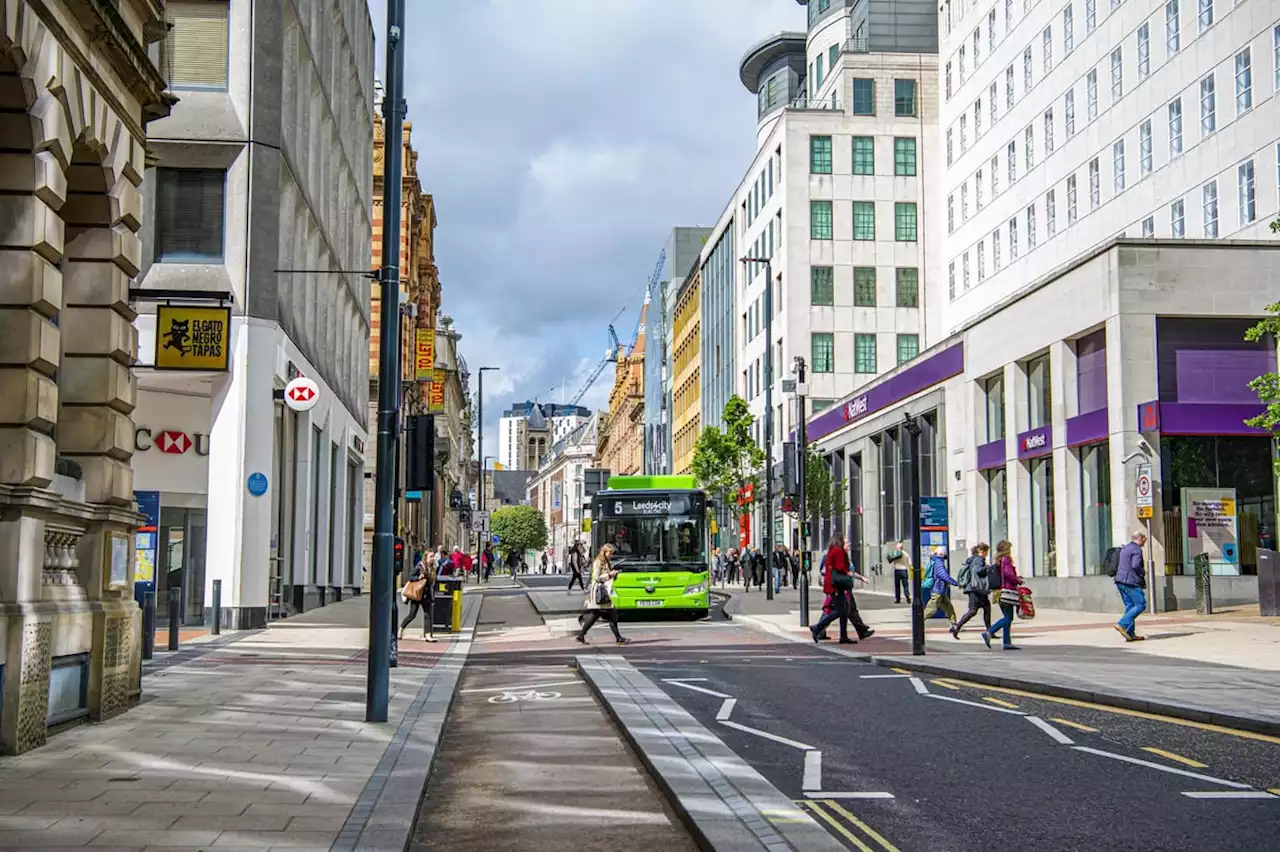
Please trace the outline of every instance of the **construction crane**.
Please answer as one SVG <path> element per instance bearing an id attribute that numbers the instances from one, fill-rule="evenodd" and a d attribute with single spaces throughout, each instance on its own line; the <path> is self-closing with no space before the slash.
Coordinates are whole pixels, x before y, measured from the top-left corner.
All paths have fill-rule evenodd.
<path id="1" fill-rule="evenodd" d="M 616 362 L 618 351 L 621 346 L 614 327 L 611 322 L 607 327 L 611 345 L 604 357 L 595 367 L 582 386 L 569 402 L 570 406 L 577 405 L 598 379 L 607 364 Z M 620 316 L 621 312 L 614 317 Z"/>
<path id="2" fill-rule="evenodd" d="M 659 286 L 661 282 L 661 277 L 666 261 L 665 245 L 660 254 L 646 289 L 644 304 L 647 308 L 654 295 L 660 296 Z M 642 311 L 638 319 L 627 349 L 627 354 L 631 353 L 637 344 L 646 312 Z"/>

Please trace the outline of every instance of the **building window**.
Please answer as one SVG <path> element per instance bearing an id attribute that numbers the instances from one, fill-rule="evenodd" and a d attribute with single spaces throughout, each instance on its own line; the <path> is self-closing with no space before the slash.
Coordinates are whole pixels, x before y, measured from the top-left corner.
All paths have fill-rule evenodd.
<path id="1" fill-rule="evenodd" d="M 853 111 L 855 115 L 875 115 L 874 80 L 870 79 L 854 78 L 853 83 Z"/>
<path id="2" fill-rule="evenodd" d="M 1007 146 L 1006 155 L 1008 170 L 1008 179 L 1011 186 L 1015 183 L 1017 178 L 1016 167 L 1016 141 L 1010 141 Z"/>
<path id="3" fill-rule="evenodd" d="M 1099 158 L 1095 157 L 1089 161 L 1088 169 L 1090 200 L 1090 211 L 1096 210 L 1100 205 L 1100 167 Z"/>
<path id="4" fill-rule="evenodd" d="M 1097 118 L 1098 111 L 1098 91 L 1097 70 L 1094 68 L 1089 70 L 1086 77 L 1087 93 L 1087 109 L 1089 122 Z"/>
<path id="5" fill-rule="evenodd" d="M 1211 26 L 1214 21 L 1214 4 L 1213 0 L 1198 0 L 1198 18 L 1200 31 L 1203 31 Z"/>
<path id="6" fill-rule="evenodd" d="M 811 174 L 832 174 L 832 141 L 830 136 L 810 136 L 810 158 Z"/>
<path id="7" fill-rule="evenodd" d="M 1166 33 L 1166 41 L 1167 55 L 1171 57 L 1180 50 L 1180 35 L 1179 0 L 1170 0 L 1165 5 Z"/>
<path id="8" fill-rule="evenodd" d="M 1036 429 L 1049 425 L 1052 417 L 1050 363 L 1049 356 L 1045 354 L 1028 361 L 1025 368 L 1027 377 L 1028 429 Z"/>
<path id="9" fill-rule="evenodd" d="M 982 382 L 985 404 L 985 442 L 990 443 L 1005 438 L 1005 415 L 1004 382 L 1002 373 L 997 373 Z"/>
<path id="10" fill-rule="evenodd" d="M 1015 89 L 1015 76 L 1014 67 L 1011 65 L 1006 68 L 1005 78 L 1006 100 L 1006 109 L 1012 109 L 1016 102 Z"/>
<path id="11" fill-rule="evenodd" d="M 1083 527 L 1084 573 L 1088 575 L 1102 574 L 1104 557 L 1111 544 L 1112 520 L 1111 480 L 1109 460 L 1109 442 L 1104 441 L 1081 448 L 1080 453 L 1081 487 L 1081 514 Z"/>
<path id="12" fill-rule="evenodd" d="M 1013 29 L 1014 0 L 1005 0 L 1004 15 L 1004 26 L 1006 34 L 1012 33 Z"/>
<path id="13" fill-rule="evenodd" d="M 830 373 L 834 371 L 834 348 L 833 333 L 811 333 L 811 352 L 814 373 Z"/>
<path id="14" fill-rule="evenodd" d="M 980 63 L 981 53 L 980 55 L 981 44 L 981 40 L 980 36 L 981 28 L 976 26 L 972 34 L 972 40 L 975 70 Z"/>
<path id="15" fill-rule="evenodd" d="M 1043 69 L 1046 76 L 1052 68 L 1053 60 L 1052 52 L 1053 46 L 1051 26 L 1045 28 L 1042 35 Z"/>
<path id="16" fill-rule="evenodd" d="M 1216 92 L 1215 77 L 1212 72 L 1200 80 L 1200 107 L 1202 136 L 1208 136 L 1216 130 Z"/>
<path id="17" fill-rule="evenodd" d="M 177 90 L 188 89 L 226 91 L 228 78 L 228 2 L 193 2 L 170 0 L 165 6 L 165 15 L 170 28 L 168 34 L 161 43 L 161 66 L 170 88 Z"/>
<path id="18" fill-rule="evenodd" d="M 1180 98 L 1175 98 L 1167 106 L 1170 143 L 1170 158 L 1176 157 L 1181 154 L 1183 149 L 1182 139 L 1183 135 L 1182 107 Z"/>
<path id="19" fill-rule="evenodd" d="M 1033 56 L 1031 47 L 1028 46 L 1024 51 L 1023 55 L 1024 77 L 1024 92 L 1029 93 L 1033 86 Z"/>
<path id="20" fill-rule="evenodd" d="M 951 261 L 949 264 L 949 298 L 954 301 L 956 294 L 956 269 L 955 262 Z"/>
<path id="21" fill-rule="evenodd" d="M 1177 199 L 1170 207 L 1171 233 L 1174 238 L 1183 238 L 1185 235 L 1185 209 L 1183 199 Z"/>
<path id="22" fill-rule="evenodd" d="M 1203 213 L 1204 235 L 1209 238 L 1215 238 L 1219 236 L 1218 219 L 1218 191 L 1216 178 L 1202 187 L 1202 207 Z"/>
<path id="23" fill-rule="evenodd" d="M 967 114 L 961 114 L 959 121 L 959 140 L 961 153 L 967 150 Z"/>
<path id="24" fill-rule="evenodd" d="M 915 138 L 895 138 L 894 143 L 895 169 L 895 176 L 915 176 L 917 172 L 917 147 Z"/>
<path id="25" fill-rule="evenodd" d="M 993 200 L 999 193 L 999 184 L 998 177 L 999 171 L 998 154 L 993 156 L 990 162 L 991 182 L 991 193 Z"/>
<path id="26" fill-rule="evenodd" d="M 1256 202 L 1254 161 L 1250 159 L 1238 167 L 1238 196 L 1241 226 L 1254 222 L 1256 218 Z"/>
<path id="27" fill-rule="evenodd" d="M 1033 250 L 1037 244 L 1037 233 L 1036 210 L 1034 204 L 1027 206 L 1025 213 L 1027 224 L 1027 243 L 1028 251 Z"/>
<path id="28" fill-rule="evenodd" d="M 1238 116 L 1252 108 L 1252 76 L 1251 49 L 1247 47 L 1235 55 L 1235 74 L 1236 112 Z"/>
<path id="29" fill-rule="evenodd" d="M 953 151 L 954 147 L 953 142 L 954 134 L 952 128 L 948 128 L 946 132 L 946 161 L 948 166 L 953 165 L 954 156 Z"/>
<path id="30" fill-rule="evenodd" d="M 1273 49 L 1274 89 L 1280 92 L 1280 25 L 1276 25 L 1273 29 Z"/>
<path id="31" fill-rule="evenodd" d="M 1009 244 L 1009 253 L 1011 262 L 1017 259 L 1019 255 L 1017 218 L 1016 217 L 1009 220 L 1007 225 Z"/>
<path id="32" fill-rule="evenodd" d="M 1067 177 L 1067 221 L 1068 227 L 1077 221 L 1078 215 L 1078 206 L 1077 181 L 1074 173 Z"/>
<path id="33" fill-rule="evenodd" d="M 1001 245 L 1000 241 L 999 230 L 992 231 L 991 238 L 993 271 L 998 271 L 1001 267 Z"/>
<path id="34" fill-rule="evenodd" d="M 967 251 L 962 257 L 962 282 L 963 290 L 967 292 L 970 287 L 970 274 L 969 255 Z"/>
<path id="35" fill-rule="evenodd" d="M 811 205 L 811 240 L 829 240 L 833 239 L 832 202 L 828 200 L 812 200 Z"/>
<path id="36" fill-rule="evenodd" d="M 987 19 L 988 47 L 988 53 L 994 52 L 996 42 L 996 13 L 994 8 L 989 11 Z"/>
<path id="37" fill-rule="evenodd" d="M 1111 94 L 1113 103 L 1119 101 L 1123 96 L 1123 58 L 1122 49 L 1118 47 L 1112 51 L 1110 60 L 1111 66 Z"/>
<path id="38" fill-rule="evenodd" d="M 895 207 L 895 239 L 899 242 L 917 242 L 917 205 L 913 202 L 896 202 Z"/>
<path id="39" fill-rule="evenodd" d="M 1143 220 L 1141 226 L 1141 233 L 1144 238 L 1154 237 L 1154 216 L 1149 216 Z"/>
<path id="40" fill-rule="evenodd" d="M 1055 526 L 1053 465 L 1051 456 L 1031 460 L 1029 467 L 1031 499 L 1031 533 L 1032 557 L 1031 576 L 1056 576 Z"/>
<path id="41" fill-rule="evenodd" d="M 855 201 L 853 205 L 853 240 L 858 241 L 875 241 L 875 218 L 873 202 Z"/>
<path id="42" fill-rule="evenodd" d="M 830 73 L 834 73 L 838 62 L 841 50 L 841 46 L 838 44 L 834 44 L 830 46 L 828 53 L 828 69 Z"/>
<path id="43" fill-rule="evenodd" d="M 1152 131 L 1150 119 L 1143 121 L 1140 126 L 1140 178 L 1150 174 L 1153 168 L 1153 154 Z"/>
<path id="44" fill-rule="evenodd" d="M 968 190 L 968 184 L 966 183 L 961 185 L 960 189 L 961 197 L 961 221 L 963 222 L 967 221 L 969 217 Z"/>
<path id="45" fill-rule="evenodd" d="M 221 169 L 195 169 L 157 168 L 156 175 L 155 230 L 155 255 L 158 262 L 221 262 L 224 255 L 224 204 L 226 173 Z"/>
<path id="46" fill-rule="evenodd" d="M 854 283 L 855 287 L 854 298 L 854 304 L 858 307 L 875 307 L 877 303 L 877 296 L 876 267 L 854 267 Z"/>
<path id="47" fill-rule="evenodd" d="M 982 283 L 986 277 L 985 248 L 985 241 L 980 241 L 976 247 L 977 269 L 977 277 L 978 283 Z"/>
<path id="48" fill-rule="evenodd" d="M 914 334 L 897 334 L 897 362 L 899 365 L 907 362 L 917 357 L 919 350 L 919 344 L 918 335 Z"/>
<path id="49" fill-rule="evenodd" d="M 962 86 L 966 75 L 966 46 L 962 44 L 958 49 L 958 61 L 959 79 Z"/>
<path id="50" fill-rule="evenodd" d="M 1096 29 L 1097 23 L 1097 19 L 1096 0 L 1085 0 L 1086 20 L 1086 35 L 1090 34 Z"/>
<path id="51" fill-rule="evenodd" d="M 984 176 L 983 171 L 980 167 L 975 173 L 974 179 L 975 201 L 977 210 L 981 211 L 983 207 L 983 184 Z"/>
<path id="52" fill-rule="evenodd" d="M 1074 89 L 1069 89 L 1066 93 L 1064 99 L 1064 120 L 1066 137 L 1069 139 L 1075 134 L 1075 108 Z"/>
<path id="53" fill-rule="evenodd" d="M 1139 79 L 1144 80 L 1150 73 L 1150 46 L 1149 25 L 1145 21 L 1139 28 L 1137 34 L 1137 46 L 1138 68 Z"/>
<path id="54" fill-rule="evenodd" d="M 873 374 L 877 372 L 876 334 L 855 334 L 854 342 L 855 346 L 855 373 L 864 374 Z"/>
<path id="55" fill-rule="evenodd" d="M 1009 533 L 1006 480 L 1007 472 L 1004 466 L 985 471 L 984 476 L 987 486 L 987 493 L 989 516 L 989 538 L 993 548 L 997 542 L 1008 539 Z"/>
<path id="56" fill-rule="evenodd" d="M 816 96 L 817 91 L 821 88 L 825 78 L 824 67 L 824 56 L 820 54 L 816 57 L 815 64 L 815 78 L 813 94 Z"/>
<path id="57" fill-rule="evenodd" d="M 954 194 L 949 194 L 947 200 L 947 214 L 948 234 L 953 233 L 955 229 L 955 213 Z"/>
<path id="58" fill-rule="evenodd" d="M 918 269 L 913 267 L 909 268 L 901 267 L 896 269 L 896 306 L 902 308 L 913 308 L 918 307 L 918 294 L 919 290 Z"/>
<path id="59" fill-rule="evenodd" d="M 833 271 L 832 267 L 811 267 L 811 304 L 817 306 L 834 306 L 834 294 Z"/>
<path id="60" fill-rule="evenodd" d="M 982 101 L 980 97 L 974 101 L 973 107 L 975 135 L 975 143 L 981 135 L 982 131 Z"/>
<path id="61" fill-rule="evenodd" d="M 949 60 L 945 65 L 945 96 L 948 101 L 952 96 L 953 85 L 952 68 L 952 64 Z"/>
<path id="62" fill-rule="evenodd" d="M 874 162 L 874 139 L 870 137 L 853 137 L 853 174 L 858 175 L 874 175 L 875 171 Z"/>
<path id="63" fill-rule="evenodd" d="M 1056 234 L 1056 203 L 1055 190 L 1051 189 L 1047 191 L 1045 198 L 1046 224 L 1046 232 L 1048 237 L 1051 238 Z"/>
<path id="64" fill-rule="evenodd" d="M 916 80 L 895 79 L 895 115 L 899 117 L 913 117 L 917 115 L 916 92 Z"/>
<path id="65" fill-rule="evenodd" d="M 1113 142 L 1113 171 L 1114 189 L 1116 193 L 1122 192 L 1125 188 L 1125 147 L 1123 138 Z"/>
<path id="66" fill-rule="evenodd" d="M 1035 167 L 1035 160 L 1034 131 L 1032 125 L 1028 125 L 1025 129 L 1024 134 L 1024 155 L 1026 162 L 1026 171 L 1029 172 Z"/>
<path id="67" fill-rule="evenodd" d="M 1055 150 L 1053 110 L 1050 108 L 1043 113 L 1044 131 L 1044 137 L 1046 157 Z"/>

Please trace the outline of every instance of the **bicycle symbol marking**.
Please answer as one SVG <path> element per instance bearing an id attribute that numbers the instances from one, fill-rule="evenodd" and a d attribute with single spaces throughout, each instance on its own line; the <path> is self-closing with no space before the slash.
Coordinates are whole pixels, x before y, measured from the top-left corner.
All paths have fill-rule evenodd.
<path id="1" fill-rule="evenodd" d="M 555 700 L 561 698 L 561 692 L 540 692 L 531 690 L 522 692 L 504 692 L 489 698 L 487 703 L 496 704 L 509 704 L 524 701 L 542 701 Z"/>

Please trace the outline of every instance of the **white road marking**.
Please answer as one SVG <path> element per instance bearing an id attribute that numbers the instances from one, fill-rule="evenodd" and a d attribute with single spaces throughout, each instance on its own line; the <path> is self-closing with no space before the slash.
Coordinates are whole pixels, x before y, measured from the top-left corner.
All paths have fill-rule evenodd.
<path id="1" fill-rule="evenodd" d="M 709 679 L 705 677 L 683 677 L 681 678 L 667 679 L 666 682 L 681 682 L 685 683 L 702 682 L 708 681 Z"/>
<path id="2" fill-rule="evenodd" d="M 522 701 L 546 701 L 557 700 L 561 698 L 561 693 L 553 691 L 549 692 L 539 692 L 531 690 L 523 692 L 505 692 L 488 698 L 488 703 L 495 704 L 510 704 Z"/>
<path id="3" fill-rule="evenodd" d="M 1200 791 L 1182 792 L 1184 796 L 1195 799 L 1273 799 L 1280 800 L 1280 798 L 1266 791 L 1254 790 L 1245 790 L 1241 791 Z"/>
<path id="4" fill-rule="evenodd" d="M 910 675 L 898 674 L 874 674 L 872 675 L 861 675 L 859 679 L 901 679 L 910 678 Z"/>
<path id="5" fill-rule="evenodd" d="M 813 746 L 735 722 L 725 720 L 720 723 L 727 727 L 796 748 L 805 751 L 815 750 Z"/>
<path id="6" fill-rule="evenodd" d="M 929 695 L 928 689 L 921 678 L 913 676 L 908 676 L 916 692 L 921 695 Z"/>
<path id="7" fill-rule="evenodd" d="M 1251 789 L 1250 785 L 1162 765 L 1152 762 L 1128 756 L 1084 746 L 1073 746 L 1076 750 L 1133 764 L 1181 776 L 1242 790 L 1247 790 Z"/>
<path id="8" fill-rule="evenodd" d="M 582 683 L 581 681 L 557 681 L 553 682 L 498 687 L 482 688 L 475 688 L 460 690 L 462 694 L 497 692 L 513 692 L 525 690 L 535 690 L 550 687 L 576 685 Z"/>
<path id="9" fill-rule="evenodd" d="M 1027 715 L 1020 711 L 1006 708 L 999 707 L 994 705 L 976 702 L 945 695 L 933 694 L 929 693 L 927 697 L 965 705 L 991 711 L 1022 716 Z"/>
<path id="10" fill-rule="evenodd" d="M 720 698 L 725 699 L 731 698 L 732 696 L 713 690 L 676 680 L 664 679 L 664 683 Z"/>
<path id="11" fill-rule="evenodd" d="M 1068 745 L 1074 745 L 1074 741 L 1064 734 L 1051 724 L 1036 716 L 1025 716 L 1026 719 L 1047 734 L 1059 744 Z"/>
<path id="12" fill-rule="evenodd" d="M 813 750 L 805 753 L 803 774 L 802 789 L 806 791 L 821 790 L 822 758 L 821 751 Z"/>
<path id="13" fill-rule="evenodd" d="M 737 702 L 737 698 L 726 698 L 716 716 L 717 721 L 724 721 L 728 720 Z"/>
<path id="14" fill-rule="evenodd" d="M 811 799 L 834 799 L 838 800 L 843 799 L 891 799 L 895 798 L 893 794 L 886 792 L 843 792 L 821 791 L 804 792 L 805 797 Z"/>

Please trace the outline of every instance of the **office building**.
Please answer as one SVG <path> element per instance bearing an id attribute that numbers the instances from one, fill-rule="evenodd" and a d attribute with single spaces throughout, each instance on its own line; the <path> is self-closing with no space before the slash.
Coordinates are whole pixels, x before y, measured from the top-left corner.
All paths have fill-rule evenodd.
<path id="1" fill-rule="evenodd" d="M 550 448 L 591 417 L 591 411 L 583 406 L 574 404 L 543 403 L 528 401 L 514 404 L 504 412 L 499 424 L 499 464 L 509 470 L 537 471 Z"/>

